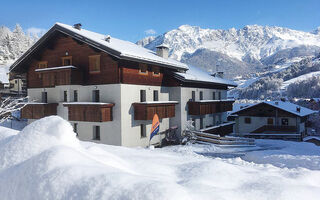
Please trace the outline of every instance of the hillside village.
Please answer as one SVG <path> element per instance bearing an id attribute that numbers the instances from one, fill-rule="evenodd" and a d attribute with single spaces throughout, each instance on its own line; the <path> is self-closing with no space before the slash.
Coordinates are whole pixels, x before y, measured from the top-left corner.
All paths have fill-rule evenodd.
<path id="1" fill-rule="evenodd" d="M 12 31 L 4 26 L 0 28 L 0 195 L 7 199 L 51 199 L 213 199 L 280 199 L 299 199 L 303 198 L 314 199 L 320 195 L 320 37 L 319 29 L 309 32 L 274 26 L 248 25 L 239 29 L 203 29 L 196 26 L 184 25 L 160 35 L 149 36 L 134 43 L 110 35 L 89 30 L 84 23 L 68 24 L 56 22 L 45 32 L 38 35 L 27 34 L 18 24 Z"/>

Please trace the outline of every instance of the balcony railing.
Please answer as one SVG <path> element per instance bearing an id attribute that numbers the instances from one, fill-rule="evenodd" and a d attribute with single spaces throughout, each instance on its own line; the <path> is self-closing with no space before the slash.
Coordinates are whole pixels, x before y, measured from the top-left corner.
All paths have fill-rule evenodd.
<path id="1" fill-rule="evenodd" d="M 73 66 L 62 66 L 60 67 L 56 67 L 40 69 L 36 69 L 36 72 L 39 73 L 40 78 L 41 76 L 41 81 L 42 87 L 53 87 L 57 85 L 81 85 L 83 82 L 82 72 L 77 68 Z"/>
<path id="2" fill-rule="evenodd" d="M 68 120 L 71 121 L 77 121 L 96 122 L 105 122 L 112 121 L 113 119 L 112 109 L 114 105 L 113 103 L 109 103 L 91 102 L 71 102 L 69 103 L 64 103 L 63 105 L 67 107 L 68 107 Z"/>
<path id="3" fill-rule="evenodd" d="M 222 112 L 231 111 L 232 109 L 232 105 L 234 102 L 234 100 L 201 100 L 199 101 L 189 101 L 188 104 L 188 114 L 191 115 L 202 115 L 218 113 Z"/>
<path id="4" fill-rule="evenodd" d="M 179 103 L 176 101 L 156 101 L 152 102 L 144 102 L 134 103 L 132 104 L 134 108 L 134 119 L 137 120 L 152 120 L 155 113 L 156 114 L 157 114 L 160 119 L 165 118 L 170 118 L 175 116 L 175 105 Z"/>
<path id="5" fill-rule="evenodd" d="M 57 115 L 57 103 L 30 103 L 21 109 L 21 118 L 32 119 L 39 119 L 48 116 L 53 115 Z"/>

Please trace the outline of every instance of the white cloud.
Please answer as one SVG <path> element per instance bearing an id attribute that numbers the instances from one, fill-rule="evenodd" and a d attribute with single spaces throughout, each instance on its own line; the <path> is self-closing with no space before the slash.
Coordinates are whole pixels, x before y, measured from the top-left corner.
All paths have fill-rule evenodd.
<path id="1" fill-rule="evenodd" d="M 149 30 L 145 30 L 144 33 L 147 35 L 155 35 L 157 32 L 153 29 L 147 29 Z"/>
<path id="2" fill-rule="evenodd" d="M 35 27 L 31 27 L 29 28 L 28 28 L 26 32 L 27 32 L 27 34 L 40 37 L 41 36 L 48 30 L 40 28 Z"/>

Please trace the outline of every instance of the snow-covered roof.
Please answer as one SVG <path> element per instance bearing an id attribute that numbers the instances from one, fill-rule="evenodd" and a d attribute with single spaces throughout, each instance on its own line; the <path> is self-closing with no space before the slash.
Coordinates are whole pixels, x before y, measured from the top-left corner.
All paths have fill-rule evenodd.
<path id="1" fill-rule="evenodd" d="M 289 101 L 261 101 L 263 102 L 256 103 L 249 106 L 243 108 L 230 114 L 234 114 L 243 110 L 254 107 L 255 106 L 264 103 L 269 105 L 275 107 L 293 114 L 298 116 L 302 117 L 316 113 L 318 112 L 313 110 L 288 102 Z M 300 108 L 300 112 L 296 110 L 298 109 L 296 108 Z"/>
<path id="2" fill-rule="evenodd" d="M 179 72 L 175 72 L 176 75 L 186 81 L 193 81 L 206 82 L 222 84 L 233 86 L 235 86 L 236 88 L 237 84 L 233 81 L 229 80 L 218 77 L 214 77 L 212 76 L 207 72 L 203 70 L 198 67 L 192 66 L 193 65 L 188 65 L 189 71 L 188 69 L 185 73 Z"/>
<path id="3" fill-rule="evenodd" d="M 61 66 L 57 67 L 53 67 L 47 68 L 37 69 L 34 71 L 39 72 L 46 71 L 55 70 L 66 69 L 73 68 L 77 68 L 74 66 Z"/>
<path id="4" fill-rule="evenodd" d="M 187 65 L 176 60 L 170 58 L 166 59 L 159 56 L 154 52 L 148 49 L 142 47 L 131 42 L 122 40 L 110 36 L 110 40 L 106 41 L 106 35 L 86 30 L 81 28 L 80 31 L 72 26 L 61 23 L 56 23 L 56 25 L 64 28 L 76 33 L 79 38 L 83 37 L 91 40 L 99 44 L 109 48 L 120 53 L 120 56 L 126 58 L 131 58 L 135 59 L 148 61 L 156 63 L 170 66 L 186 70 L 188 67 Z"/>

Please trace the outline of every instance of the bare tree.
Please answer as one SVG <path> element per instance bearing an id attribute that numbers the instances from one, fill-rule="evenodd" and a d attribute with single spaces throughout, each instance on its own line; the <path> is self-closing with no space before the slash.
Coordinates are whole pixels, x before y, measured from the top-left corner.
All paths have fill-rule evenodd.
<path id="1" fill-rule="evenodd" d="M 25 97 L 17 98 L 8 97 L 2 100 L 1 99 L 0 106 L 0 124 L 8 119 L 12 118 L 12 114 L 13 112 L 21 110 L 23 107 L 27 105 L 27 101 L 28 97 Z"/>

